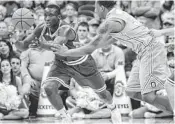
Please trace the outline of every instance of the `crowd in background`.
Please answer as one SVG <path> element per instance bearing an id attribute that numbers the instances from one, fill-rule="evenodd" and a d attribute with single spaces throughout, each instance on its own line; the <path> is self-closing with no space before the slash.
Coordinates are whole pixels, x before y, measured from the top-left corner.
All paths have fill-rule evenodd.
<path id="1" fill-rule="evenodd" d="M 8 60 L 10 68 L 12 72 L 11 77 L 17 77 L 21 78 L 21 85 L 25 82 L 29 81 L 34 82 L 29 87 L 29 96 L 27 96 L 29 103 L 29 116 L 36 116 L 40 86 L 42 79 L 42 75 L 45 62 L 44 55 L 48 54 L 47 52 L 40 50 L 34 50 L 30 48 L 26 51 L 22 52 L 15 47 L 14 42 L 17 40 L 22 40 L 28 36 L 35 28 L 39 24 L 44 22 L 44 11 L 45 7 L 49 4 L 55 4 L 61 7 L 62 21 L 63 21 L 71 26 L 77 33 L 77 37 L 73 44 L 77 47 L 82 46 L 90 42 L 92 38 L 96 36 L 97 30 L 103 20 L 100 20 L 95 13 L 95 1 L 61 1 L 51 0 L 53 1 L 36 0 L 32 1 L 28 0 L 17 0 L 15 1 L 0 1 L 0 70 L 2 74 L 1 77 L 5 73 L 3 70 L 4 60 Z M 128 1 L 121 1 L 116 1 L 116 7 L 123 10 L 130 14 L 137 19 L 146 26 L 151 29 L 161 29 L 174 27 L 174 16 L 175 18 L 174 2 L 173 0 L 157 1 L 153 1 L 149 0 L 145 1 L 134 0 Z M 122 65 L 124 66 L 126 77 L 128 79 L 133 64 L 137 58 L 135 53 L 130 49 L 125 46 L 121 45 L 119 41 L 112 45 L 107 46 L 103 48 L 98 49 L 91 54 L 95 60 L 98 68 L 102 75 L 106 83 L 108 89 L 113 96 L 114 92 L 115 84 L 115 79 L 119 66 Z M 70 113 L 75 117 L 88 118 L 105 118 L 111 115 L 109 114 L 104 114 L 102 112 L 109 113 L 109 110 L 107 110 L 97 96 L 92 93 L 83 89 L 73 80 L 71 82 L 71 89 L 69 93 L 67 90 L 62 90 L 62 96 L 64 100 L 64 103 L 67 109 L 70 109 Z M 14 12 L 18 9 L 23 7 L 30 9 L 34 14 L 35 24 L 28 30 L 19 30 L 15 29 L 12 23 L 11 19 Z M 174 35 L 172 36 L 164 36 L 158 37 L 160 41 L 166 46 L 166 44 L 175 42 Z M 170 64 L 174 59 L 174 54 L 168 47 L 166 47 L 168 60 Z M 133 110 L 141 107 L 142 106 L 139 101 L 132 100 L 132 106 Z M 85 96 L 89 96 L 86 104 L 89 104 L 88 101 L 94 105 L 90 106 L 81 103 L 85 100 Z M 102 110 L 100 114 L 94 114 L 97 109 L 101 108 Z M 84 110 L 79 110 L 76 106 L 81 106 Z M 81 111 L 85 114 L 76 114 Z M 36 58 L 42 60 L 43 64 L 41 61 L 36 60 Z M 77 92 L 82 95 L 77 95 Z M 155 112 L 154 114 L 150 116 L 155 116 Z M 41 65 L 38 68 L 37 65 Z M 1 83 L 4 80 L 0 80 Z M 160 111 L 159 109 L 154 111 Z M 94 108 L 92 107 L 97 106 Z M 91 114 L 89 113 L 94 112 Z"/>

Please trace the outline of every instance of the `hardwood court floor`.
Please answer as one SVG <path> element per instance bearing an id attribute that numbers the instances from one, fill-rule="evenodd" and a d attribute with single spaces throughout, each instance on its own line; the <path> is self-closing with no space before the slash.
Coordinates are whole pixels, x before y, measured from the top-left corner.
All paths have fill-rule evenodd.
<path id="1" fill-rule="evenodd" d="M 42 117 L 33 119 L 18 120 L 14 121 L 10 120 L 2 120 L 1 119 L 0 124 L 69 124 L 64 122 L 63 122 L 60 120 L 56 119 L 53 117 Z M 172 118 L 164 118 L 148 119 L 132 119 L 128 117 L 123 117 L 122 120 L 122 124 L 175 124 L 175 123 Z M 72 120 L 74 121 L 70 124 L 111 124 L 113 123 L 109 120 L 111 119 L 87 119 L 83 120 L 79 119 L 80 120 Z"/>

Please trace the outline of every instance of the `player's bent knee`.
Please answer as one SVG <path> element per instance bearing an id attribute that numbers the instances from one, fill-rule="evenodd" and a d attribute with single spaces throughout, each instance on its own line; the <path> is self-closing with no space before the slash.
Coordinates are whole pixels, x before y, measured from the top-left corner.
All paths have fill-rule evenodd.
<path id="1" fill-rule="evenodd" d="M 150 103 L 151 105 L 153 103 L 156 97 L 156 96 L 155 92 L 148 92 L 150 93 L 146 93 L 142 95 L 142 99 L 146 102 Z"/>
<path id="2" fill-rule="evenodd" d="M 130 98 L 134 98 L 134 97 L 136 93 L 137 92 L 129 91 L 125 90 L 126 95 L 130 97 Z"/>
<path id="3" fill-rule="evenodd" d="M 52 95 L 54 87 L 53 83 L 46 83 L 46 85 L 44 87 L 45 92 L 47 95 L 48 96 Z"/>

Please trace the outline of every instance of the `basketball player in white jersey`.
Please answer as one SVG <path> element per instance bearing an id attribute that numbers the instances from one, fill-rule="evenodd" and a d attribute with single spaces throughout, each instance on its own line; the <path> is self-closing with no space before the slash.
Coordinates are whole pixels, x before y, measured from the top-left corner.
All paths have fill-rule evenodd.
<path id="1" fill-rule="evenodd" d="M 156 91 L 163 89 L 166 82 L 170 82 L 167 78 L 169 74 L 167 63 L 166 54 L 164 46 L 152 36 L 149 34 L 150 30 L 130 15 L 127 13 L 114 7 L 115 5 L 115 1 L 96 1 L 96 11 L 100 18 L 105 19 L 101 26 L 99 28 L 98 35 L 88 44 L 79 48 L 75 49 L 67 50 L 59 46 L 53 46 L 52 50 L 56 52 L 54 53 L 63 56 L 82 56 L 86 54 L 90 54 L 96 49 L 101 47 L 105 47 L 106 45 L 111 44 L 119 40 L 123 45 L 126 45 L 138 54 L 138 61 L 134 65 L 132 69 L 131 75 L 127 84 L 126 93 L 132 98 L 138 100 L 145 101 L 159 108 L 172 114 L 173 112 L 172 108 L 170 104 L 167 96 L 161 96 L 156 94 Z"/>
<path id="2" fill-rule="evenodd" d="M 167 91 L 170 102 L 174 112 L 175 112 L 174 103 L 174 98 L 175 98 L 174 94 L 175 84 L 174 80 L 174 76 L 175 72 L 174 74 L 175 69 L 173 69 L 171 76 L 166 80 L 170 80 L 165 84 L 166 89 L 168 89 Z M 174 26 L 173 28 L 163 29 L 159 30 L 153 29 L 151 30 L 150 34 L 155 37 L 159 37 L 163 35 L 173 35 L 175 31 L 175 30 Z M 175 43 L 167 43 L 167 44 L 166 46 L 171 48 L 169 52 L 174 52 L 175 55 L 175 50 L 174 46 L 175 48 Z M 172 61 L 174 62 L 170 64 L 172 64 L 171 67 L 171 68 L 175 68 L 175 61 Z"/>

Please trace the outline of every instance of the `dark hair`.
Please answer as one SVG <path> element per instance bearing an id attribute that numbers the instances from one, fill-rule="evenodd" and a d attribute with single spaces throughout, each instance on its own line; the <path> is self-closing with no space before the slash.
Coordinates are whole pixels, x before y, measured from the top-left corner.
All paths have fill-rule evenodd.
<path id="1" fill-rule="evenodd" d="M 109 9 L 115 6 L 116 2 L 117 1 L 112 0 L 108 0 L 104 1 L 98 0 L 98 2 L 97 0 L 98 4 L 103 6 L 107 8 L 108 9 Z"/>
<path id="2" fill-rule="evenodd" d="M 48 4 L 46 8 L 52 8 L 56 9 L 56 13 L 59 15 L 61 15 L 60 8 L 60 6 L 53 4 L 49 4 L 49 6 Z"/>
<path id="3" fill-rule="evenodd" d="M 20 64 L 21 64 L 21 60 L 20 57 L 19 57 L 15 55 L 10 58 L 10 63 L 14 57 L 15 58 L 19 60 L 20 60 Z"/>
<path id="4" fill-rule="evenodd" d="M 16 86 L 16 76 L 13 74 L 13 72 L 11 68 L 11 71 L 10 72 L 11 83 L 9 83 L 13 85 Z M 0 82 L 2 82 L 3 81 L 3 74 L 2 71 L 0 71 Z M 1 62 L 0 62 L 0 68 L 1 68 L 1 64 L 3 61 L 8 61 L 11 66 L 9 59 L 3 59 L 3 60 L 1 60 Z M 1 69 L 0 69 L 1 70 Z"/>
<path id="5" fill-rule="evenodd" d="M 1 59 L 9 59 L 9 61 L 11 57 L 15 55 L 14 50 L 13 52 L 13 48 L 10 42 L 6 40 L 0 40 L 0 42 L 2 42 L 6 43 L 9 48 L 9 56 L 6 58 L 3 57 L 1 53 L 0 55 Z"/>
<path id="6" fill-rule="evenodd" d="M 78 30 L 79 26 L 87 27 L 88 32 L 89 30 L 89 24 L 86 22 L 81 22 L 78 24 L 78 28 L 77 28 Z"/>
<path id="7" fill-rule="evenodd" d="M 164 1 L 163 6 L 163 7 L 168 10 L 170 11 L 174 3 L 174 1 L 172 0 L 168 0 L 170 1 L 165 1 L 169 3 L 169 5 L 166 5 Z"/>

